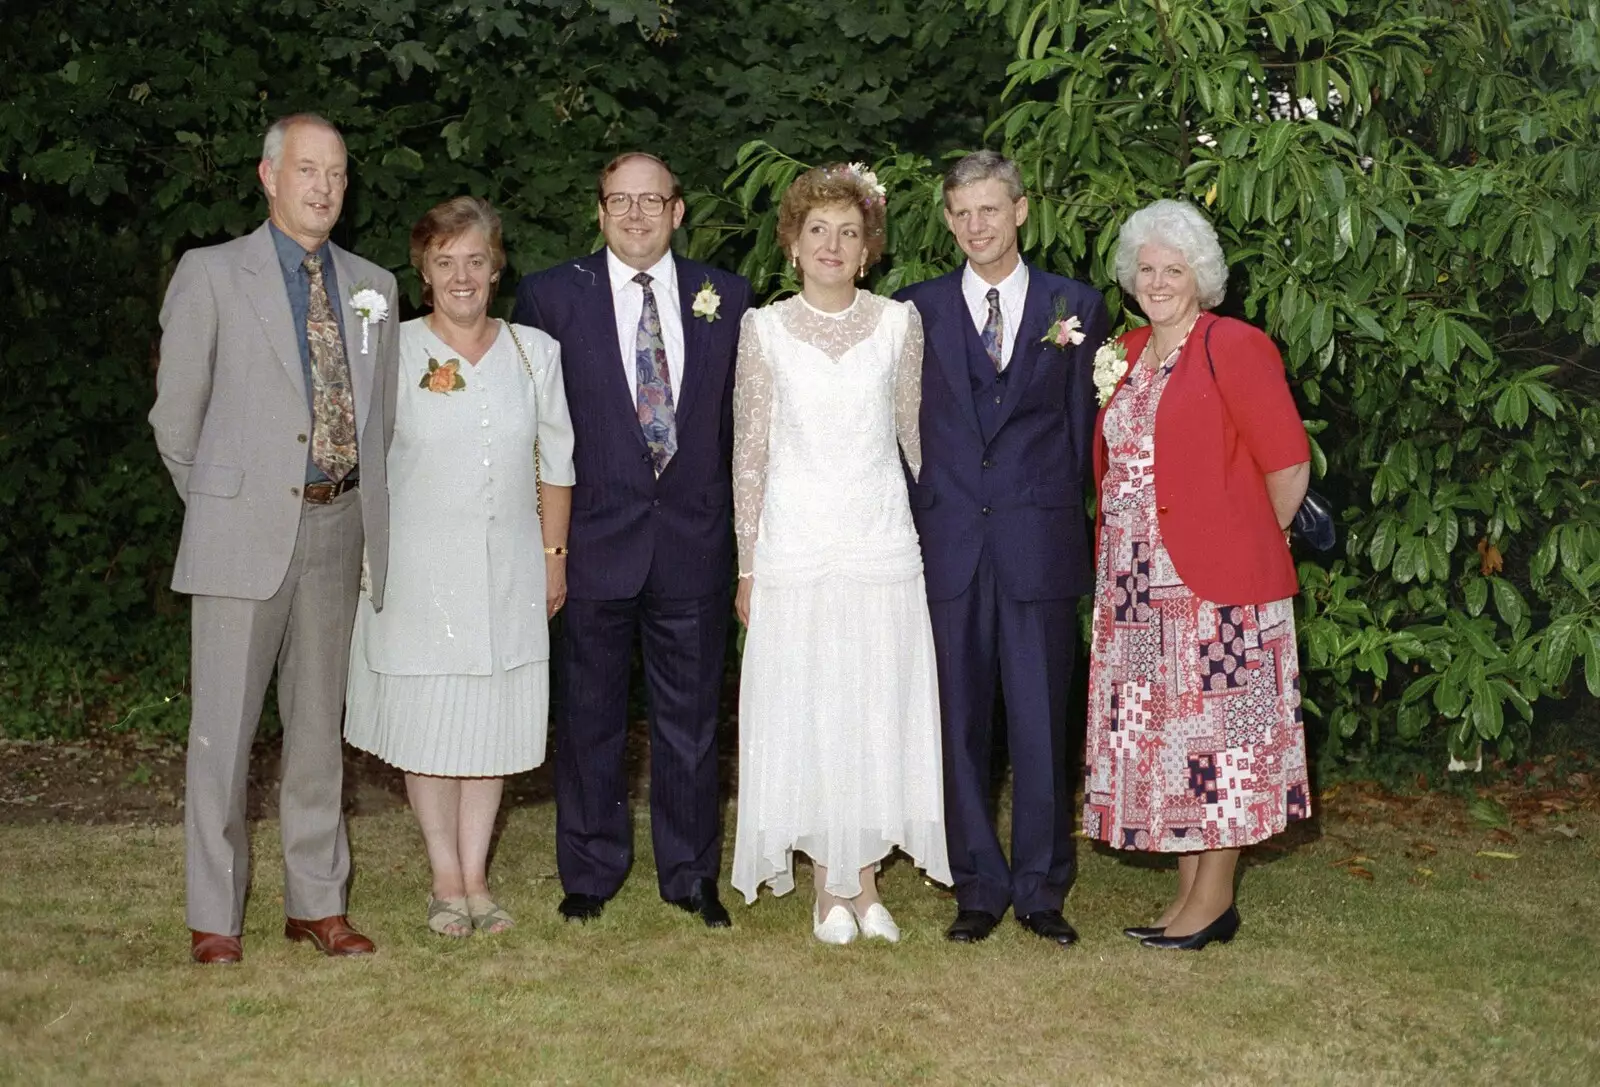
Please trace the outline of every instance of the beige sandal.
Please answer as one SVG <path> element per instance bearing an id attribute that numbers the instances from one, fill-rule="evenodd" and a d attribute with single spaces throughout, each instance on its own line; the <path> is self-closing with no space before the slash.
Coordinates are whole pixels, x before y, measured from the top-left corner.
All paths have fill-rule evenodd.
<path id="1" fill-rule="evenodd" d="M 469 911 L 467 898 L 441 898 L 430 895 L 428 906 L 427 923 L 430 930 L 440 935 L 453 938 L 463 938 L 472 935 L 474 919 Z"/>
<path id="2" fill-rule="evenodd" d="M 489 935 L 501 934 L 515 925 L 513 918 L 497 902 L 487 895 L 467 896 L 466 902 L 474 929 Z"/>

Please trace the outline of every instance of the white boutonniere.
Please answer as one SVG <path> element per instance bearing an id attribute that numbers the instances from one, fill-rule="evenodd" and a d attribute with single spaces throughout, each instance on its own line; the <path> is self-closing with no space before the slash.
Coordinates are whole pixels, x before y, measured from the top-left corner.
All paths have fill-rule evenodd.
<path id="1" fill-rule="evenodd" d="M 1082 329 L 1082 321 L 1076 316 L 1068 315 L 1065 301 L 1057 298 L 1053 318 L 1041 342 L 1061 349 L 1082 344 L 1086 337 Z"/>
<path id="2" fill-rule="evenodd" d="M 713 322 L 718 319 L 721 299 L 708 277 L 702 284 L 693 300 L 691 310 L 693 315 L 708 322 Z"/>
<path id="3" fill-rule="evenodd" d="M 358 284 L 350 296 L 349 303 L 352 310 L 362 319 L 362 335 L 361 354 L 366 355 L 369 351 L 369 326 L 384 321 L 388 315 L 388 302 L 384 295 L 369 286 Z"/>
<path id="4" fill-rule="evenodd" d="M 1119 341 L 1111 340 L 1103 344 L 1096 352 L 1093 358 L 1092 378 L 1096 391 L 1098 403 L 1103 406 L 1110 400 L 1127 368 L 1127 356 L 1126 349 Z"/>

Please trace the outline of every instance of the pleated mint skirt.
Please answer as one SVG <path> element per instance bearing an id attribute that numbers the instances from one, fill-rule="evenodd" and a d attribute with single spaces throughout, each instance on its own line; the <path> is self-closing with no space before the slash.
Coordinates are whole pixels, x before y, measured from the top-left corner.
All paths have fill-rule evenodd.
<path id="1" fill-rule="evenodd" d="M 395 675 L 373 672 L 366 659 L 364 625 L 374 617 L 370 603 L 364 595 L 358 607 L 348 678 L 345 737 L 351 745 L 411 774 L 457 777 L 502 777 L 542 765 L 546 755 L 549 697 L 548 661 L 536 661 L 504 671 L 497 663 L 490 675 Z"/>

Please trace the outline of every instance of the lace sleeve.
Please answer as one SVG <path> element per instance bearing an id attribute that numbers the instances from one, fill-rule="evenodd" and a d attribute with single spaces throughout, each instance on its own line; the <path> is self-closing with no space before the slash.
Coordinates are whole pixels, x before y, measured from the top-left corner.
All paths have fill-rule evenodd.
<path id="1" fill-rule="evenodd" d="M 768 444 L 772 390 L 769 364 L 764 356 L 756 323 L 758 311 L 750 310 L 744 314 L 741 324 L 734 390 L 734 418 L 733 479 L 735 524 L 740 577 L 752 576 L 756 540 L 759 528 L 767 476 Z"/>
<path id="2" fill-rule="evenodd" d="M 922 462 L 919 425 L 922 369 L 924 348 L 924 335 L 919 313 L 913 305 L 906 303 L 908 322 L 904 343 L 895 368 L 894 403 L 897 438 L 914 480 L 919 479 Z"/>

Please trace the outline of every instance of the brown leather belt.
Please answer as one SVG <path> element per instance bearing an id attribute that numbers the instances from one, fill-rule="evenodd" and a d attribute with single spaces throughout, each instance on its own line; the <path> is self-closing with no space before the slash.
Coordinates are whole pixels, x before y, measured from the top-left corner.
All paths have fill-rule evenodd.
<path id="1" fill-rule="evenodd" d="M 337 497 L 358 486 L 360 480 L 347 478 L 338 483 L 326 482 L 317 482 L 307 483 L 303 486 L 302 493 L 305 502 L 315 504 L 329 504 Z"/>

